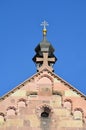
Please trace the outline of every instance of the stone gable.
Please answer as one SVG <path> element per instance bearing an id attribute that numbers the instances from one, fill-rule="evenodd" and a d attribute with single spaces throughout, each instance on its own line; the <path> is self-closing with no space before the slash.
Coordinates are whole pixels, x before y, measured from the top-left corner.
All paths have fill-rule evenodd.
<path id="1" fill-rule="evenodd" d="M 15 88 L 7 94 L 0 99 L 0 130 L 26 130 L 45 130 L 43 129 L 50 130 L 86 130 L 86 96 L 84 95 L 68 83 L 62 79 L 58 76 L 46 69 L 43 70 L 37 73 Z"/>

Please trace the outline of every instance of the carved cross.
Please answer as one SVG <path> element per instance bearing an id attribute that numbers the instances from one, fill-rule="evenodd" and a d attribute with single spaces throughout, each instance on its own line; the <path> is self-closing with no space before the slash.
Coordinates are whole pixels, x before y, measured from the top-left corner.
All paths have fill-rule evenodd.
<path id="1" fill-rule="evenodd" d="M 37 62 L 41 62 L 42 60 L 43 63 L 41 67 L 39 68 L 45 68 L 46 67 L 51 70 L 52 70 L 52 67 L 48 65 L 49 60 L 51 62 L 55 62 L 55 58 L 48 58 L 48 53 L 43 53 L 43 58 L 41 58 L 37 57 L 36 60 Z"/>

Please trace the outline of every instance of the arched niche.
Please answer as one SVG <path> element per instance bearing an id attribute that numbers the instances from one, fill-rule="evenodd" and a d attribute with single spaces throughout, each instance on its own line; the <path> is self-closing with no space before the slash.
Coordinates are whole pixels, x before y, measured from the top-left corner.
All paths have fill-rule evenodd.
<path id="1" fill-rule="evenodd" d="M 26 100 L 22 98 L 23 99 L 19 99 L 18 104 L 18 108 L 25 108 L 26 106 Z"/>
<path id="2" fill-rule="evenodd" d="M 64 108 L 69 109 L 67 110 L 72 110 L 72 101 L 70 99 L 66 99 L 64 102 Z"/>
<path id="3" fill-rule="evenodd" d="M 3 124 L 5 120 L 5 117 L 4 119 L 5 115 L 2 113 L 0 113 L 0 124 Z"/>
<path id="4" fill-rule="evenodd" d="M 38 83 L 41 84 L 41 83 L 44 84 L 51 84 L 49 85 L 53 84 L 53 80 L 49 75 L 43 74 L 45 75 L 40 76 L 38 80 Z"/>
<path id="5" fill-rule="evenodd" d="M 81 108 L 76 108 L 74 111 L 74 119 L 77 120 L 82 120 L 83 116 L 83 112 Z"/>
<path id="6" fill-rule="evenodd" d="M 38 94 L 44 96 L 48 96 L 52 95 L 52 83 L 53 85 L 51 77 L 48 76 L 48 75 L 44 75 L 40 77 L 37 83 L 38 87 Z"/>
<path id="7" fill-rule="evenodd" d="M 7 116 L 15 116 L 16 114 L 16 108 L 14 106 L 10 106 L 9 108 L 8 106 L 7 112 Z"/>

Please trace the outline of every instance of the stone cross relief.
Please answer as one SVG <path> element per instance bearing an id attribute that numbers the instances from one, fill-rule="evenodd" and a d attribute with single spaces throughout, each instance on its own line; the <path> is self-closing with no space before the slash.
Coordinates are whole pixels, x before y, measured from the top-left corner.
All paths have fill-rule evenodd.
<path id="1" fill-rule="evenodd" d="M 53 70 L 52 66 L 49 66 L 48 63 L 49 61 L 54 62 L 55 62 L 55 58 L 48 58 L 48 53 L 43 53 L 43 58 L 41 58 L 37 57 L 36 60 L 37 62 L 41 62 L 42 60 L 43 63 L 41 67 L 40 66 L 38 70 L 40 71 L 44 69 L 45 68 L 49 69 L 51 72 Z"/>

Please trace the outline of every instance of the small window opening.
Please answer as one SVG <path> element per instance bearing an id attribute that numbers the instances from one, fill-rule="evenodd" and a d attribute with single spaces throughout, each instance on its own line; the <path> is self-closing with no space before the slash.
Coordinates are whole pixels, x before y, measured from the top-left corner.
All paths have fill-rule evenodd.
<path id="1" fill-rule="evenodd" d="M 49 117 L 49 113 L 45 112 L 42 112 L 41 115 L 41 117 L 45 117 L 45 118 Z"/>
<path id="2" fill-rule="evenodd" d="M 44 109 L 42 113 L 41 112 L 41 117 L 46 118 L 48 118 L 50 113 L 50 109 L 47 107 L 42 108 Z"/>

